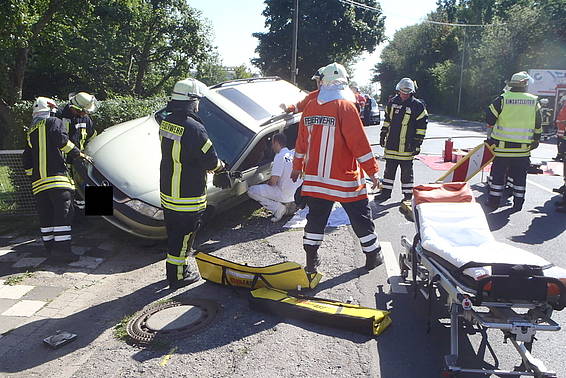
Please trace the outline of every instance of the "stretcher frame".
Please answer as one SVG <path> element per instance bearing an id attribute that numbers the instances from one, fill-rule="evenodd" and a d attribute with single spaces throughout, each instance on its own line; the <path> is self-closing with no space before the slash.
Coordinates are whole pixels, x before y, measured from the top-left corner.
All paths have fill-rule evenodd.
<path id="1" fill-rule="evenodd" d="M 427 255 L 427 251 L 421 246 L 418 225 L 418 210 L 413 204 L 415 211 L 415 219 L 417 234 L 412 244 L 406 236 L 401 237 L 402 250 L 399 256 L 399 262 L 402 280 L 407 280 L 410 271 L 412 275 L 411 282 L 416 296 L 419 291 L 426 300 L 432 301 L 437 289 L 446 294 L 446 302 L 450 315 L 450 354 L 444 356 L 445 368 L 442 375 L 448 377 L 463 373 L 487 375 L 512 376 L 556 377 L 556 373 L 548 370 L 543 362 L 531 354 L 534 337 L 537 331 L 550 331 L 555 332 L 561 329 L 560 325 L 551 319 L 553 308 L 548 302 L 524 301 L 486 301 L 478 291 L 457 280 L 449 270 L 437 261 Z M 494 360 L 494 369 L 474 368 L 466 368 L 458 365 L 460 317 L 478 328 Z M 505 344 L 509 339 L 522 359 L 522 364 L 511 371 L 498 369 L 499 362 L 495 353 L 487 341 L 487 332 L 489 328 L 502 330 Z M 561 304 L 565 304 L 566 292 L 564 286 L 559 280 L 544 276 L 547 281 L 559 284 Z M 494 276 L 478 281 L 478 287 L 483 287 L 484 282 L 491 280 Z M 526 313 L 517 313 L 516 309 L 528 310 Z"/>

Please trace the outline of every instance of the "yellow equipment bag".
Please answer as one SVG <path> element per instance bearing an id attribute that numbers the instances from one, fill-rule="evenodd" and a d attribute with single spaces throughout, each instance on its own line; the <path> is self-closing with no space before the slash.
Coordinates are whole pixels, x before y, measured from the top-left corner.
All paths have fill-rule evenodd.
<path id="1" fill-rule="evenodd" d="M 295 290 L 303 288 L 315 288 L 322 277 L 321 273 L 311 274 L 307 274 L 299 263 L 292 262 L 285 262 L 263 267 L 253 267 L 236 263 L 211 255 L 199 252 L 195 257 L 199 271 L 202 277 L 207 280 L 224 285 L 242 287 L 254 289 L 263 287 L 267 287 L 288 290 Z"/>
<path id="2" fill-rule="evenodd" d="M 286 291 L 266 288 L 259 288 L 251 292 L 250 303 L 252 307 L 284 316 L 346 329 L 365 334 L 380 335 L 392 322 L 389 316 L 389 312 L 347 303 L 338 302 L 334 300 L 296 295 L 291 296 Z"/>

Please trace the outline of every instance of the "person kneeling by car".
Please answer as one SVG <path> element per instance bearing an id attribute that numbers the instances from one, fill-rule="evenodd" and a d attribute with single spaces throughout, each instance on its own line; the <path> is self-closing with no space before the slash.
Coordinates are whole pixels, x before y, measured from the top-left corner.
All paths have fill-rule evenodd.
<path id="1" fill-rule="evenodd" d="M 272 139 L 272 148 L 276 155 L 273 162 L 271 177 L 267 183 L 251 186 L 248 190 L 248 196 L 257 201 L 265 208 L 273 213 L 272 222 L 278 222 L 286 214 L 288 209 L 293 205 L 295 191 L 302 184 L 302 179 L 294 183 L 291 179 L 292 165 L 294 150 L 290 150 L 286 147 L 287 141 L 285 134 L 280 133 L 274 135 Z"/>
<path id="2" fill-rule="evenodd" d="M 199 101 L 207 89 L 205 85 L 195 79 L 187 79 L 176 82 L 166 109 L 170 113 L 160 124 L 160 134 L 162 158 L 160 168 L 160 193 L 168 239 L 168 251 L 166 261 L 166 276 L 171 290 L 186 286 L 199 280 L 199 274 L 189 268 L 187 259 L 207 205 L 206 198 L 207 172 L 211 171 L 218 175 L 227 175 L 223 162 L 219 159 L 203 125 L 197 114 Z M 214 184 L 221 187 L 227 186 L 215 179 Z"/>

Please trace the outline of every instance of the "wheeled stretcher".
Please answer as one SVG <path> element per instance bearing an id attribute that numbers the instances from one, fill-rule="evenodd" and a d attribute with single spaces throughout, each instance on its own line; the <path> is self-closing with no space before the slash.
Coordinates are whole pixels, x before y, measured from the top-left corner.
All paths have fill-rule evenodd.
<path id="1" fill-rule="evenodd" d="M 563 309 L 566 305 L 566 270 L 555 266 L 537 255 L 509 245 L 495 241 L 490 231 L 482 208 L 475 200 L 467 183 L 447 183 L 416 186 L 414 190 L 413 208 L 415 213 L 416 235 L 411 243 L 404 235 L 401 242 L 404 248 L 399 257 L 402 278 L 410 280 L 416 293 L 420 292 L 427 300 L 432 301 L 439 292 L 449 309 L 451 325 L 451 340 L 450 354 L 445 356 L 446 374 L 466 373 L 545 377 L 556 377 L 555 373 L 548 371 L 543 362 L 531 355 L 532 345 L 537 331 L 560 331 L 560 326 L 550 318 L 552 313 Z M 506 341 L 510 341 L 521 356 L 522 363 L 512 371 L 499 370 L 496 354 L 490 349 L 494 360 L 493 369 L 459 367 L 458 356 L 458 338 L 459 326 L 462 319 L 472 324 L 486 339 L 488 328 L 500 329 Z"/>

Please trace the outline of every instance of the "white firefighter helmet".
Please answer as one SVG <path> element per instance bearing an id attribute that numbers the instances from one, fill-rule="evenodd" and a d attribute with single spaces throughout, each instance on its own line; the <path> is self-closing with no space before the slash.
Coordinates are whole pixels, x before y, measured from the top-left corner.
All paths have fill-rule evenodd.
<path id="1" fill-rule="evenodd" d="M 397 84 L 395 89 L 406 94 L 414 93 L 415 91 L 415 84 L 413 80 L 409 78 L 402 78 Z"/>
<path id="2" fill-rule="evenodd" d="M 547 98 L 542 98 L 540 101 L 541 105 L 548 105 L 549 101 Z"/>
<path id="3" fill-rule="evenodd" d="M 530 75 L 526 72 L 525 71 L 521 71 L 521 72 L 514 73 L 511 78 L 507 84 L 511 87 L 523 87 L 527 86 L 528 83 L 533 81 L 533 80 Z"/>
<path id="4" fill-rule="evenodd" d="M 316 80 L 316 79 L 320 80 L 321 78 L 322 72 L 324 68 L 325 67 L 320 67 L 311 78 L 311 80 Z"/>
<path id="5" fill-rule="evenodd" d="M 204 96 L 207 90 L 206 85 L 197 80 L 192 78 L 188 78 L 177 82 L 174 87 L 171 94 L 171 100 L 184 101 L 189 101 L 193 100 L 198 99 Z"/>
<path id="6" fill-rule="evenodd" d="M 70 102 L 71 106 L 80 111 L 84 111 L 90 113 L 94 112 L 97 109 L 98 105 L 97 99 L 92 95 L 85 92 L 80 92 L 70 97 Z"/>
<path id="7" fill-rule="evenodd" d="M 53 99 L 45 97 L 38 97 L 33 104 L 32 113 L 47 112 L 53 111 L 51 110 L 57 107 L 56 103 Z"/>
<path id="8" fill-rule="evenodd" d="M 323 85 L 328 85 L 332 84 L 336 82 L 338 83 L 347 84 L 349 80 L 348 74 L 344 66 L 338 63 L 334 62 L 324 67 L 322 70 L 320 78 Z"/>

